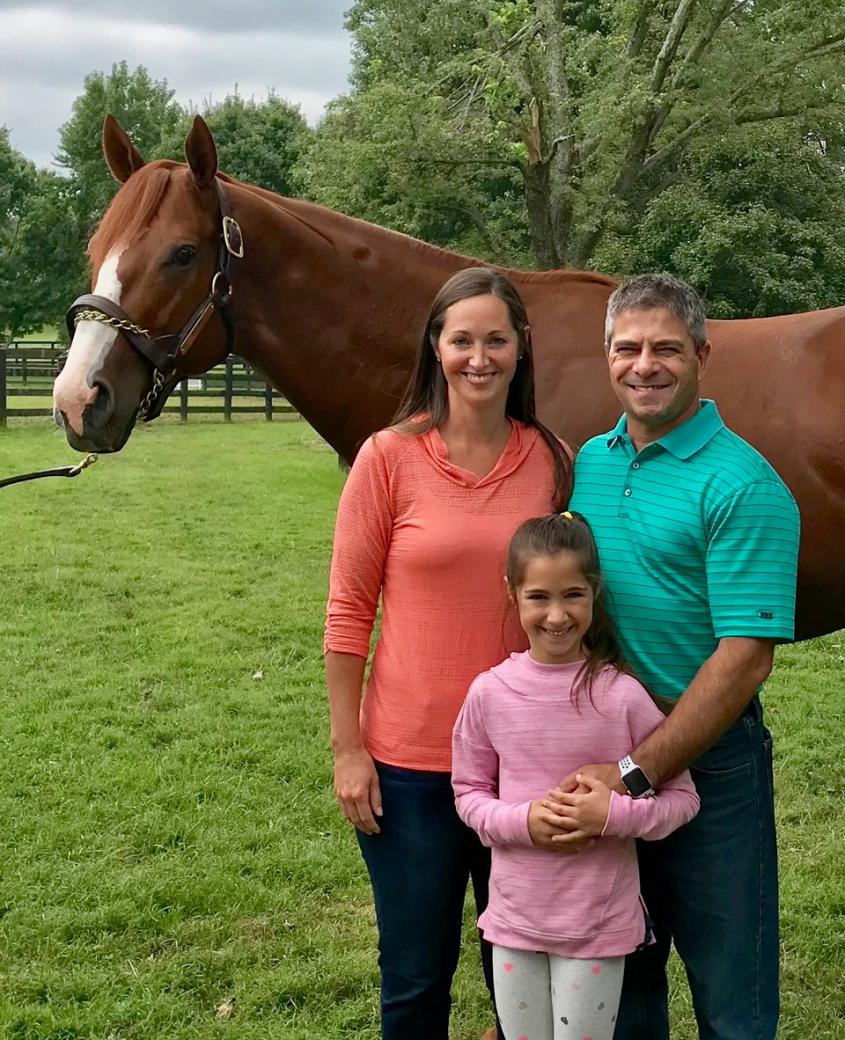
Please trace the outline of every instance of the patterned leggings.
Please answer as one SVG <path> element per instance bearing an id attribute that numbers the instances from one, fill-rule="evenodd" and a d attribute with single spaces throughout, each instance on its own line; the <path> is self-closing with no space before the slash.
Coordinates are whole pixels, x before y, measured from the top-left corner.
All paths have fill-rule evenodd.
<path id="1" fill-rule="evenodd" d="M 607 959 L 571 959 L 549 954 L 493 947 L 494 980 L 497 1011 L 506 1040 L 612 1040 L 622 984 L 625 958 L 621 956 Z"/>

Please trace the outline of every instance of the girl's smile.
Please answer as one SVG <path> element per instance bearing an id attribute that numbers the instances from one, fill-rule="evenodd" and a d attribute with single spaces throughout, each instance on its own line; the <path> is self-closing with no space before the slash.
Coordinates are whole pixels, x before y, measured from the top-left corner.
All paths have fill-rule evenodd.
<path id="1" fill-rule="evenodd" d="M 526 561 L 522 583 L 512 593 L 518 609 L 520 622 L 529 639 L 531 657 L 541 664 L 565 664 L 583 659 L 582 641 L 593 621 L 593 591 L 582 572 L 578 558 L 574 552 L 564 551 L 552 556 L 535 556 Z"/>

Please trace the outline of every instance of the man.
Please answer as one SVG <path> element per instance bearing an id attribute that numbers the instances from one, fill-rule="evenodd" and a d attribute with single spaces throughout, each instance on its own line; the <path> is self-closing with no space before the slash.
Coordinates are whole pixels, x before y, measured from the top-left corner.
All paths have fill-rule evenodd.
<path id="1" fill-rule="evenodd" d="M 777 872 L 771 769 L 771 739 L 763 724 L 757 691 L 770 673 L 775 642 L 792 639 L 799 523 L 796 503 L 776 473 L 754 449 L 724 426 L 714 402 L 699 400 L 699 382 L 711 356 L 702 301 L 690 287 L 667 275 L 641 275 L 620 286 L 608 301 L 606 345 L 610 379 L 625 413 L 613 430 L 588 442 L 578 455 L 572 508 L 585 514 L 594 529 L 623 650 L 639 678 L 656 694 L 675 703 L 666 720 L 622 761 L 584 767 L 620 792 L 642 797 L 690 764 L 701 801 L 701 812 L 692 822 L 663 841 L 639 844 L 643 894 L 655 927 L 657 943 L 628 957 L 615 1040 L 667 1040 L 669 1033 L 665 966 L 672 940 L 686 966 L 701 1040 L 772 1040 L 778 1020 Z"/>

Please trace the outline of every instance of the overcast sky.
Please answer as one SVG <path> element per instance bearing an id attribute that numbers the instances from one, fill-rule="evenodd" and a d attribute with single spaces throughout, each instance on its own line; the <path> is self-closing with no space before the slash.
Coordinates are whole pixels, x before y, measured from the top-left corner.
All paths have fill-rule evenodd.
<path id="1" fill-rule="evenodd" d="M 328 100 L 346 91 L 350 59 L 350 38 L 343 27 L 343 15 L 353 0 L 140 0 L 130 4 L 116 0 L 61 0 L 27 3 L 0 0 L 0 124 L 8 127 L 11 145 L 38 164 L 50 166 L 58 146 L 58 128 L 71 117 L 73 100 L 82 92 L 84 75 L 96 70 L 109 72 L 113 63 L 126 60 L 131 70 L 143 64 L 154 79 L 166 79 L 178 102 L 200 106 L 207 97 L 219 102 L 237 86 L 242 97 L 264 98 L 271 87 L 281 97 L 299 105 L 304 115 L 313 125 Z"/>

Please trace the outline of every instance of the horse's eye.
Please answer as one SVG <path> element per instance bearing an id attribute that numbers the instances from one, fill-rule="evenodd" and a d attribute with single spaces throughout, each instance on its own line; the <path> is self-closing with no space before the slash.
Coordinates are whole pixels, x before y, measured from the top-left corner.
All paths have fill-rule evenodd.
<path id="1" fill-rule="evenodd" d="M 197 254 L 197 250 L 192 246 L 185 245 L 180 247 L 172 254 L 171 261 L 174 265 L 186 267 L 190 265 L 193 261 Z"/>

